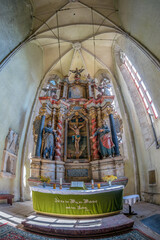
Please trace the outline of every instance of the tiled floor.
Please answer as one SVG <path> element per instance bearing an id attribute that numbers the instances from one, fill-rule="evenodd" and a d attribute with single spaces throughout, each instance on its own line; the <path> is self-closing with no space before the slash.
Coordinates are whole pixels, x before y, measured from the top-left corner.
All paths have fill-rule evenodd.
<path id="1" fill-rule="evenodd" d="M 25 220 L 28 216 L 35 214 L 32 207 L 32 203 L 31 201 L 28 201 L 24 202 L 17 202 L 12 204 L 14 205 L 11 206 L 7 204 L 0 204 L 0 224 L 6 223 L 7 222 L 13 226 L 17 227 L 20 226 L 21 221 Z M 135 204 L 132 208 L 137 214 L 137 215 L 128 216 L 131 218 L 135 221 L 134 226 L 134 228 L 136 228 L 142 231 L 153 238 L 157 240 L 159 240 L 160 239 L 160 235 L 159 235 L 143 224 L 140 220 L 155 214 L 160 214 L 160 206 L 148 203 L 140 202 Z M 128 205 L 124 205 L 123 213 L 124 212 L 128 212 Z"/>

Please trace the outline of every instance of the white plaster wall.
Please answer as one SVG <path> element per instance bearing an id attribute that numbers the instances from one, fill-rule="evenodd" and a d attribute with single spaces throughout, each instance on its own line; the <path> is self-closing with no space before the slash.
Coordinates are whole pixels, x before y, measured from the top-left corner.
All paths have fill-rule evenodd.
<path id="1" fill-rule="evenodd" d="M 118 60 L 115 52 L 115 73 L 122 92 L 126 107 L 129 117 L 131 125 L 130 129 L 133 133 L 133 139 L 135 147 L 137 159 L 139 176 L 140 178 L 140 192 L 143 199 L 151 202 L 160 204 L 160 179 L 158 175 L 160 174 L 160 149 L 156 149 L 155 142 L 147 149 L 146 149 L 138 117 L 136 113 L 135 106 L 133 101 L 126 86 L 125 80 L 126 81 L 128 80 L 123 77 L 118 64 Z M 151 96 L 159 113 L 160 108 L 160 104 L 159 85 L 160 73 L 150 60 L 132 43 L 127 39 L 121 36 L 117 41 L 117 45 L 124 51 L 131 61 L 135 67 L 142 78 L 149 91 Z M 149 186 L 148 171 L 152 169 L 155 169 L 157 173 L 157 185 L 153 186 Z M 155 126 L 158 138 L 160 136 L 159 127 L 160 121 L 159 119 L 155 121 Z M 126 170 L 126 176 L 129 176 L 130 180 L 132 177 L 131 173 L 131 169 L 127 167 Z M 134 162 L 130 162 L 131 159 L 128 159 L 128 164 L 129 162 L 134 169 Z"/>
<path id="2" fill-rule="evenodd" d="M 133 133 L 130 128 L 130 120 L 126 105 L 126 100 L 124 96 L 124 92 L 122 91 L 126 91 L 127 88 L 120 71 L 119 70 L 116 63 L 115 64 L 115 75 L 117 82 L 116 92 L 118 100 L 122 118 L 123 124 L 124 133 L 123 136 L 123 143 L 124 153 L 125 167 L 124 172 L 125 170 L 125 175 L 128 179 L 128 183 L 124 190 L 124 195 L 131 195 L 137 193 L 139 193 L 139 174 L 137 168 L 137 161 L 135 149 L 135 145 L 133 137 Z M 129 93 L 128 96 L 126 97 L 129 97 Z M 127 101 L 128 103 L 128 98 Z"/>
<path id="3" fill-rule="evenodd" d="M 30 2 L 30 0 L 3 0 L 1 1 L 0 2 L 0 34 L 1 32 L 0 39 L 0 62 L 21 42 L 28 36 L 31 30 L 32 24 L 32 6 Z"/>
<path id="4" fill-rule="evenodd" d="M 36 93 L 37 89 L 42 78 L 43 70 L 42 59 L 43 61 L 42 50 L 38 46 L 32 43 L 29 43 L 18 52 L 10 61 L 6 66 L 0 73 L 0 132 L 0 168 L 2 163 L 2 158 L 5 140 L 9 128 L 11 128 L 19 134 L 20 138 L 19 148 L 18 155 L 16 173 L 16 179 L 0 178 L 0 192 L 5 193 L 11 193 L 15 195 L 15 200 L 19 200 L 20 196 L 20 180 L 21 162 L 23 151 L 23 147 L 27 126 L 29 119 L 33 103 Z"/>
<path id="5" fill-rule="evenodd" d="M 158 58 L 160 59 L 160 48 L 159 44 L 160 40 L 159 21 L 160 17 L 159 10 L 160 12 L 160 1 L 158 0 L 116 0 L 118 9 L 118 12 L 121 23 L 122 28 L 128 33 L 141 43 Z"/>

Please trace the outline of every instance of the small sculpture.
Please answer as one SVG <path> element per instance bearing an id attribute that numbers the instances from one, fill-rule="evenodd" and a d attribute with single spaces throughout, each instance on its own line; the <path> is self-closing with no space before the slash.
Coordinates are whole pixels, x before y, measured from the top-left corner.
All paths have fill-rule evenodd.
<path id="1" fill-rule="evenodd" d="M 102 95 L 102 92 L 98 90 L 100 89 L 95 85 L 94 89 L 94 93 L 95 99 L 99 99 Z"/>
<path id="2" fill-rule="evenodd" d="M 92 137 L 97 136 L 98 136 L 98 150 L 100 153 L 102 157 L 102 158 L 111 157 L 113 156 L 114 152 L 114 145 L 111 138 L 110 134 L 110 130 L 107 124 L 106 125 L 106 121 L 104 120 L 101 127 L 97 129 L 97 130 L 94 135 L 94 136 L 90 137 L 90 138 L 94 138 Z"/>
<path id="3" fill-rule="evenodd" d="M 109 89 L 111 88 L 111 84 L 108 84 L 104 82 L 100 84 L 98 88 L 99 90 L 102 94 L 102 95 L 107 96 L 111 96 L 110 90 Z"/>
<path id="4" fill-rule="evenodd" d="M 93 81 L 94 81 L 91 77 L 89 73 L 87 76 L 87 81 L 91 83 L 93 83 Z"/>
<path id="5" fill-rule="evenodd" d="M 75 73 L 75 78 L 80 78 L 81 76 L 81 72 L 85 71 L 84 70 L 83 68 L 80 69 L 76 68 L 76 70 L 70 70 L 70 72 Z"/>
<path id="6" fill-rule="evenodd" d="M 53 130 L 51 123 L 52 122 L 48 122 L 47 127 L 46 126 L 43 130 L 43 137 L 42 156 L 45 160 L 47 158 L 52 160 L 54 155 L 55 139 L 56 138 L 57 138 L 56 130 Z"/>
<path id="7" fill-rule="evenodd" d="M 58 80 L 56 83 L 53 79 L 52 81 L 50 80 L 49 79 L 47 86 L 41 89 L 46 93 L 42 96 L 45 97 L 51 97 L 55 99 L 59 99 L 60 94 L 60 90 L 58 84 Z M 54 86 L 52 82 L 54 81 Z"/>

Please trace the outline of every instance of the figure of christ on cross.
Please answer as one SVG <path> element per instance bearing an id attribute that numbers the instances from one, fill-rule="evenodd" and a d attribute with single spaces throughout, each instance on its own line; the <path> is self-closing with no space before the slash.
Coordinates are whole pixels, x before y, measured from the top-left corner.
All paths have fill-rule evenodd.
<path id="1" fill-rule="evenodd" d="M 74 132 L 75 133 L 74 138 L 75 136 L 75 142 L 76 156 L 79 155 L 79 149 L 80 135 L 80 130 L 85 124 L 85 123 L 80 126 L 76 126 L 76 124 L 74 124 L 73 128 L 70 124 L 69 126 Z"/>

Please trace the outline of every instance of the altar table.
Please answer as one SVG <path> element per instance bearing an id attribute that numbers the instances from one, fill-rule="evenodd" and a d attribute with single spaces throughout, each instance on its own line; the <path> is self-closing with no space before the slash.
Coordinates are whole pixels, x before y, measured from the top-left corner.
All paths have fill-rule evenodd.
<path id="1" fill-rule="evenodd" d="M 104 187 L 100 189 L 76 190 L 70 190 L 66 188 L 62 189 L 54 189 L 51 187 L 44 188 L 40 186 L 38 187 L 32 187 L 31 190 L 32 190 L 33 208 L 36 212 L 46 214 L 57 216 L 78 217 L 92 217 L 109 215 L 118 213 L 122 210 L 123 206 L 123 186 Z"/>

